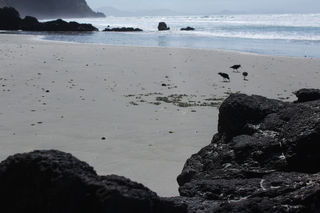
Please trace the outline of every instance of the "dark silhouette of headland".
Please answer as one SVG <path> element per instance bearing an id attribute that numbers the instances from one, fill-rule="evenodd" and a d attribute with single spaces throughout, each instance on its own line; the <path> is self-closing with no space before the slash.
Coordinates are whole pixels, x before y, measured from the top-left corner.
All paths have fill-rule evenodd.
<path id="1" fill-rule="evenodd" d="M 106 17 L 103 13 L 98 12 L 94 12 L 87 4 L 86 0 L 38 0 L 0 0 L 0 7 L 12 7 L 19 11 L 19 12 L 22 17 L 27 16 L 33 16 L 39 19 L 65 18 L 72 18 L 95 17 Z"/>

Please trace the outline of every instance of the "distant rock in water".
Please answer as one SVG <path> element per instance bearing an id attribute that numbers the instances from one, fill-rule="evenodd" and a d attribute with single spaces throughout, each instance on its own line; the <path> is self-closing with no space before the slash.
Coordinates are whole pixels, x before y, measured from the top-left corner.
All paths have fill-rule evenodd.
<path id="1" fill-rule="evenodd" d="M 106 28 L 102 31 L 107 32 L 139 32 L 143 31 L 142 29 L 138 28 L 127 27 L 115 28 L 108 28 L 110 27 Z"/>
<path id="2" fill-rule="evenodd" d="M 161 31 L 170 30 L 170 26 L 169 28 L 165 22 L 160 22 L 158 25 L 158 30 Z"/>
<path id="3" fill-rule="evenodd" d="M 4 6 L 16 8 L 20 13 L 22 17 L 27 16 L 34 16 L 39 19 L 60 18 L 72 18 L 93 17 L 105 17 L 104 13 L 98 13 L 93 11 L 87 4 L 85 0 L 26 0 L 2 0 Z"/>
<path id="4" fill-rule="evenodd" d="M 90 24 L 80 24 L 76 22 L 67 22 L 60 19 L 52 21 L 44 22 L 39 22 L 35 17 L 27 16 L 23 19 L 21 19 L 19 13 L 13 8 L 4 7 L 6 8 L 0 8 L 0 30 L 14 30 L 37 31 L 97 31 L 99 30 Z"/>
<path id="5" fill-rule="evenodd" d="M 193 31 L 196 29 L 192 27 L 187 26 L 189 27 L 183 28 L 179 29 L 182 31 Z"/>

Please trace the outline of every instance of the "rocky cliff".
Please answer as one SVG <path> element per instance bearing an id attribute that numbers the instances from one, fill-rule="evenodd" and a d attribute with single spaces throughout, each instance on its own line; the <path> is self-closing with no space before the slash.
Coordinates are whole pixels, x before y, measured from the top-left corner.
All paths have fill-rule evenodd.
<path id="1" fill-rule="evenodd" d="M 75 18 L 82 17 L 104 17 L 104 14 L 94 12 L 87 4 L 85 0 L 27 0 L 29 1 L 23 0 L 0 0 L 0 6 L 4 6 L 13 7 L 18 10 L 22 17 L 27 16 L 32 16 L 36 17 L 40 19 L 59 18 L 67 18 L 71 17 Z"/>

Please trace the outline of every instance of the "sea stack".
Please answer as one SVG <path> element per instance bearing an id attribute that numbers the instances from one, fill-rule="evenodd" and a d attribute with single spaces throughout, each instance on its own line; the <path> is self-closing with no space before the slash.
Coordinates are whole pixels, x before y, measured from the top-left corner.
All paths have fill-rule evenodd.
<path id="1" fill-rule="evenodd" d="M 170 30 L 170 26 L 169 28 L 165 22 L 159 22 L 158 26 L 158 30 L 161 31 Z"/>

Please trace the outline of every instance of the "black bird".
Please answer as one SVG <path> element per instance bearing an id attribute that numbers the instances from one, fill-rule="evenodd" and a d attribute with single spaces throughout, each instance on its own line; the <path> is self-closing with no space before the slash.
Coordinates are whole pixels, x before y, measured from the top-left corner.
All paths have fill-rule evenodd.
<path id="1" fill-rule="evenodd" d="M 219 72 L 218 74 L 222 77 L 223 77 L 224 82 L 225 81 L 228 80 L 230 83 L 230 79 L 228 74 L 226 73 Z"/>
<path id="2" fill-rule="evenodd" d="M 242 74 L 244 78 L 244 80 L 248 81 L 247 80 L 246 77 L 248 76 L 248 72 L 243 72 Z"/>
<path id="3" fill-rule="evenodd" d="M 239 63 L 238 65 L 234 65 L 230 67 L 231 69 L 232 67 L 233 71 L 238 72 L 238 70 L 241 66 Z"/>

